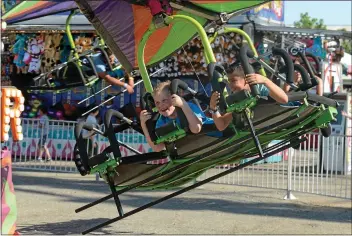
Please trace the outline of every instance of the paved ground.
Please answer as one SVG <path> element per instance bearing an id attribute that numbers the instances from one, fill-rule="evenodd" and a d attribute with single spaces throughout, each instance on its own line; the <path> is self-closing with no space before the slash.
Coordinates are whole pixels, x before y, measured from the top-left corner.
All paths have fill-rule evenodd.
<path id="1" fill-rule="evenodd" d="M 92 234 L 329 234 L 352 234 L 351 217 L 351 200 L 296 193 L 297 200 L 283 200 L 284 191 L 260 188 L 242 187 L 218 184 L 208 184 L 203 187 L 191 191 L 132 216 L 93 232 Z M 17 197 L 18 211 L 18 229 L 21 234 L 79 234 L 83 231 L 101 222 L 117 216 L 116 208 L 111 200 L 80 213 L 74 213 L 75 209 L 85 204 L 95 200 L 109 193 L 108 186 L 101 181 L 97 182 L 93 176 L 85 177 L 75 174 L 37 172 L 26 171 L 15 169 L 13 178 Z M 122 195 L 122 201 L 126 212 L 136 207 L 165 195 L 171 191 L 146 192 L 135 191 Z"/>

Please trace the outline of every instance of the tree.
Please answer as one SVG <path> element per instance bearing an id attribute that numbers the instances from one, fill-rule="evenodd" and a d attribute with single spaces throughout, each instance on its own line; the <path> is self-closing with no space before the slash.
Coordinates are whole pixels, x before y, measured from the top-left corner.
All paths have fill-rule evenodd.
<path id="1" fill-rule="evenodd" d="M 352 44 L 351 40 L 345 39 L 343 41 L 342 39 L 341 45 L 346 53 L 347 53 L 351 54 L 352 52 L 352 47 L 351 43 Z M 340 29 L 337 30 L 344 31 L 348 31 L 344 28 Z"/>
<path id="2" fill-rule="evenodd" d="M 298 28 L 316 29 L 322 29 L 326 30 L 327 28 L 325 24 L 323 19 L 311 18 L 308 13 L 308 12 L 304 13 L 301 13 L 300 16 L 300 20 L 294 22 L 294 26 Z"/>

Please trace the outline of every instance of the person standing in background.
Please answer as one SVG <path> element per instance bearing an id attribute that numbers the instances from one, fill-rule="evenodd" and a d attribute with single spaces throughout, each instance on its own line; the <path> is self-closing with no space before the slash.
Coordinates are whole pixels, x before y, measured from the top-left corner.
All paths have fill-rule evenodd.
<path id="1" fill-rule="evenodd" d="M 40 118 L 39 123 L 39 130 L 40 138 L 38 144 L 39 148 L 40 148 L 38 160 L 42 162 L 42 157 L 44 150 L 47 157 L 47 161 L 51 161 L 51 156 L 49 150 L 47 146 L 47 140 L 49 125 L 49 119 L 47 115 L 47 111 L 46 107 L 42 106 L 40 106 L 38 110 L 39 110 L 39 114 Z"/>
<path id="2" fill-rule="evenodd" d="M 88 140 L 87 145 L 88 156 L 92 156 L 93 153 L 97 155 L 97 151 L 98 145 L 96 141 L 96 138 L 97 136 L 94 131 L 89 131 L 85 129 L 84 128 L 82 132 L 83 138 L 84 138 Z M 93 127 L 98 128 L 99 125 L 98 124 L 97 117 L 99 113 L 99 109 L 97 109 L 91 111 L 86 120 L 86 123 L 89 124 L 93 125 Z"/>

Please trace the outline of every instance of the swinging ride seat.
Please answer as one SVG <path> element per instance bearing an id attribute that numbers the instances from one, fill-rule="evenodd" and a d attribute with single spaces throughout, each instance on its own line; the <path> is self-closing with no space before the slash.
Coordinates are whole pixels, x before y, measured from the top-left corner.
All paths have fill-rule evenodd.
<path id="1" fill-rule="evenodd" d="M 99 45 L 78 55 L 78 58 L 73 58 L 64 63 L 60 64 L 56 66 L 48 72 L 39 75 L 32 79 L 32 85 L 24 89 L 28 91 L 49 92 L 49 91 L 58 93 L 66 91 L 76 87 L 84 86 L 86 87 L 90 87 L 94 84 L 100 79 L 97 72 L 96 66 L 94 63 L 94 57 L 101 57 L 105 63 L 107 71 L 111 71 L 120 68 L 120 66 L 113 67 L 110 62 L 109 57 L 106 51 L 106 47 Z"/>

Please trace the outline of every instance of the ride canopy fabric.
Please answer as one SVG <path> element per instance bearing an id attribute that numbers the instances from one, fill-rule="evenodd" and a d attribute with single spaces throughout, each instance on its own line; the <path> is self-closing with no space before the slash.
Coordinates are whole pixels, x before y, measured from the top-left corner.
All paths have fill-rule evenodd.
<path id="1" fill-rule="evenodd" d="M 149 9 L 145 5 L 134 4 L 129 1 L 117 0 L 85 1 L 87 0 L 63 1 L 54 0 L 56 1 L 23 1 L 16 6 L 1 18 L 9 24 L 10 24 L 67 11 L 79 9 L 93 25 L 97 31 L 104 39 L 107 45 L 117 57 L 121 64 L 128 72 L 138 68 L 137 58 L 138 50 L 138 45 L 144 34 L 152 23 L 152 16 Z M 144 52 L 146 65 L 151 66 L 164 60 L 180 48 L 190 40 L 196 36 L 197 30 L 187 22 L 182 21 L 171 24 L 167 27 L 160 29 L 151 36 L 148 41 Z M 206 12 L 207 14 L 232 13 L 259 5 L 267 1 L 265 0 L 246 1 L 232 0 L 211 1 L 197 0 L 191 1 L 169 1 L 179 4 L 189 5 L 197 12 Z M 182 10 L 174 9 L 172 14 L 186 15 L 191 17 L 204 27 L 210 22 L 209 19 Z"/>

